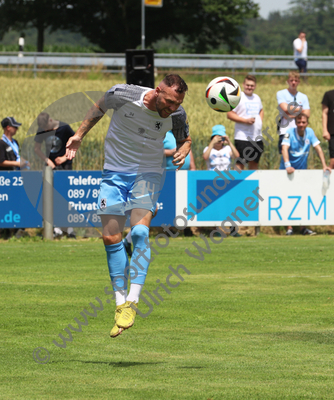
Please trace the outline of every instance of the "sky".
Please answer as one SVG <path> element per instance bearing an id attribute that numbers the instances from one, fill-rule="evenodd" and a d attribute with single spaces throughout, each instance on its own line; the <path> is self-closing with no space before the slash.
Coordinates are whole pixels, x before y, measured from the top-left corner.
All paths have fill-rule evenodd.
<path id="1" fill-rule="evenodd" d="M 273 0 L 254 0 L 254 2 L 260 5 L 260 16 L 264 18 L 267 18 L 270 12 L 277 11 L 285 11 L 289 8 L 289 4 L 290 0 L 279 0 L 281 1 Z"/>

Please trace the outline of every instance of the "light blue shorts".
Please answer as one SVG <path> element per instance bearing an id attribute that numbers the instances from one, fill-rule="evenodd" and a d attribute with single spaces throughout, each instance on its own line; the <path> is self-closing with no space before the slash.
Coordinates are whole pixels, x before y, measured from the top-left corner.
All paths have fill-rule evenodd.
<path id="1" fill-rule="evenodd" d="M 132 174 L 115 172 L 107 170 L 103 170 L 99 196 L 98 199 L 98 206 L 97 215 L 118 215 L 125 216 L 133 209 L 145 209 L 152 212 L 154 217 L 156 204 L 161 191 L 160 185 L 162 176 L 157 173 L 146 173 Z"/>

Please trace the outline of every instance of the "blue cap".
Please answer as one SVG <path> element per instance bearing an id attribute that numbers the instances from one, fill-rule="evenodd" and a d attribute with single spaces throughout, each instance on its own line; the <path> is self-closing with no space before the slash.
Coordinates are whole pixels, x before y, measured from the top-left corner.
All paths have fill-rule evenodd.
<path id="1" fill-rule="evenodd" d="M 222 125 L 216 125 L 212 127 L 212 132 L 213 132 L 211 136 L 211 138 L 214 136 L 218 135 L 221 136 L 226 136 L 226 130 L 224 126 Z"/>

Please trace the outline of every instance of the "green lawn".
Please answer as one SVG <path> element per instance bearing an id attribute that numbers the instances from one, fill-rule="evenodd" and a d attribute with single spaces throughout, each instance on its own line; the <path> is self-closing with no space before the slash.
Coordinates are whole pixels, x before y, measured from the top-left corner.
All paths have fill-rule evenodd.
<path id="1" fill-rule="evenodd" d="M 190 276 L 179 269 L 185 280 L 169 294 L 158 290 L 165 300 L 156 306 L 145 320 L 138 315 L 134 326 L 117 338 L 110 340 L 114 304 L 105 302 L 112 296 L 104 294 L 104 287 L 108 285 L 106 258 L 101 240 L 41 242 L 20 240 L 0 243 L 1 270 L 0 327 L 1 340 L 0 399 L 115 399 L 119 400 L 174 399 L 330 399 L 334 398 L 333 259 L 334 236 L 305 237 L 261 237 L 256 238 L 227 238 L 220 244 L 210 244 L 212 252 L 200 260 L 188 256 L 185 252 L 186 248 L 198 255 L 191 242 L 204 243 L 200 238 L 181 238 L 170 240 L 169 246 L 162 250 L 151 265 L 145 288 L 151 292 L 158 286 L 157 279 L 165 284 L 169 265 L 175 268 L 182 263 L 190 272 Z M 77 328 L 74 318 L 83 319 L 79 314 L 85 309 L 92 311 L 88 303 L 98 304 L 96 297 L 102 300 L 104 309 L 97 311 L 97 317 L 88 317 L 88 325 L 82 327 L 82 332 L 73 332 L 73 340 L 61 348 L 54 345 L 53 340 L 63 343 L 57 334 L 68 336 L 64 330 L 70 324 Z M 44 346 L 50 352 L 50 361 L 44 365 L 34 362 L 33 349 Z M 140 302 L 142 313 L 149 308 Z M 175 277 L 171 281 L 174 285 L 179 279 Z"/>

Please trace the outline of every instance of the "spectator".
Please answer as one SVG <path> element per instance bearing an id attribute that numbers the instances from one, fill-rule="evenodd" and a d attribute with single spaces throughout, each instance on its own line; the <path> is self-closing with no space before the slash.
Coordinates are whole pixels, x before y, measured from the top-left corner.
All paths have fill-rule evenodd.
<path id="1" fill-rule="evenodd" d="M 166 170 L 176 170 L 177 166 L 173 164 L 173 157 L 177 150 L 177 145 L 176 140 L 172 132 L 173 131 L 168 131 L 163 142 L 164 150 L 164 154 L 166 157 Z M 191 149 L 190 151 L 186 158 L 185 157 L 185 162 L 181 169 L 182 170 L 196 170 L 195 161 Z M 129 257 L 133 256 L 132 255 L 132 244 L 131 229 L 123 240 L 124 246 Z M 156 208 L 154 217 L 157 215 L 158 209 Z"/>
<path id="2" fill-rule="evenodd" d="M 310 115 L 310 108 L 308 98 L 305 94 L 297 91 L 297 88 L 300 82 L 300 74 L 295 71 L 291 71 L 288 76 L 287 85 L 288 83 L 288 88 L 277 92 L 277 101 L 279 106 L 280 116 L 277 127 L 279 136 L 278 146 L 279 152 L 281 155 L 282 141 L 284 136 L 288 129 L 296 127 L 295 119 L 302 111 L 309 119 Z"/>
<path id="3" fill-rule="evenodd" d="M 295 59 L 295 62 L 301 73 L 306 73 L 307 71 L 307 55 L 308 45 L 306 39 L 306 34 L 304 31 L 300 31 L 298 38 L 296 38 L 293 42 L 293 47 Z"/>
<path id="4" fill-rule="evenodd" d="M 36 154 L 49 166 L 53 169 L 62 170 L 72 170 L 72 160 L 68 160 L 66 157 L 66 144 L 69 138 L 73 136 L 74 132 L 71 127 L 67 124 L 51 118 L 48 113 L 43 112 L 39 114 L 37 119 L 38 127 L 38 131 L 35 137 L 35 145 L 34 149 Z M 43 152 L 41 147 L 44 140 L 45 144 L 45 153 Z"/>
<path id="5" fill-rule="evenodd" d="M 229 170 L 231 165 L 231 159 L 240 157 L 238 151 L 231 142 L 229 138 L 226 134 L 226 128 L 222 125 L 216 125 L 212 127 L 212 132 L 210 144 L 204 149 L 203 153 L 203 157 L 206 162 L 208 170 L 213 170 L 216 168 L 221 171 L 225 170 Z"/>
<path id="6" fill-rule="evenodd" d="M 229 170 L 231 166 L 231 159 L 240 157 L 238 150 L 234 146 L 226 134 L 226 128 L 222 125 L 216 125 L 212 127 L 212 131 L 211 140 L 209 146 L 205 147 L 203 153 L 203 157 L 206 162 L 208 170 L 213 170 L 216 168 L 221 171 L 225 170 Z M 236 237 L 241 237 L 242 235 L 238 233 L 235 229 L 235 227 L 231 227 L 230 235 Z"/>
<path id="7" fill-rule="evenodd" d="M 67 124 L 51 118 L 48 113 L 42 112 L 37 116 L 38 131 L 35 137 L 35 142 L 34 151 L 46 164 L 56 170 L 72 170 L 72 160 L 68 160 L 66 157 L 66 144 L 69 138 L 73 136 L 74 132 L 71 127 Z M 56 227 L 54 229 L 54 237 L 58 237 L 63 235 L 63 229 Z M 67 236 L 70 238 L 76 238 L 73 228 L 69 227 L 67 230 Z M 45 143 L 45 154 L 42 150 L 42 146 L 43 140 Z"/>
<path id="8" fill-rule="evenodd" d="M 30 166 L 29 162 L 20 157 L 19 150 L 19 145 L 17 141 L 13 138 L 15 135 L 18 129 L 22 124 L 16 121 L 14 117 L 5 117 L 1 122 L 2 127 L 4 132 L 1 140 L 0 141 L 0 170 L 17 170 L 27 168 L 31 167 Z"/>
<path id="9" fill-rule="evenodd" d="M 22 51 L 23 53 L 24 49 L 25 39 L 25 34 L 23 33 L 22 32 L 18 41 L 19 49 L 18 57 L 23 57 Z"/>
<path id="10" fill-rule="evenodd" d="M 330 162 L 330 168 L 333 169 L 334 167 L 334 90 L 330 90 L 332 91 L 327 91 L 324 95 L 322 102 L 322 118 L 323 134 L 323 138 L 328 141 L 329 146 Z"/>
<path id="11" fill-rule="evenodd" d="M 324 172 L 327 171 L 331 172 L 331 170 L 326 164 L 324 155 L 320 145 L 320 142 L 312 129 L 308 127 L 308 115 L 305 113 L 301 113 L 296 118 L 296 127 L 288 129 L 284 136 L 282 143 L 282 154 L 280 166 L 280 169 L 286 169 L 288 174 L 292 174 L 296 169 L 301 170 L 307 169 L 307 161 L 311 144 L 319 156 L 323 167 Z M 315 235 L 316 233 L 304 227 L 301 227 L 301 233 L 304 235 Z M 289 226 L 285 235 L 292 235 L 293 231 L 292 226 Z"/>
<path id="12" fill-rule="evenodd" d="M 262 103 L 260 97 L 254 93 L 256 86 L 256 77 L 252 75 L 247 75 L 244 80 L 243 85 L 244 90 L 241 94 L 241 99 L 239 105 L 234 110 L 227 113 L 227 118 L 235 122 L 235 133 L 234 131 L 235 146 L 239 153 L 245 164 L 248 163 L 249 170 L 257 170 L 260 158 L 263 152 L 262 129 L 262 124 L 264 113 Z M 253 160 L 249 162 L 249 148 L 253 149 Z M 244 164 L 238 161 L 237 164 L 240 169 L 244 169 Z M 256 142 L 256 146 L 248 139 Z"/>

